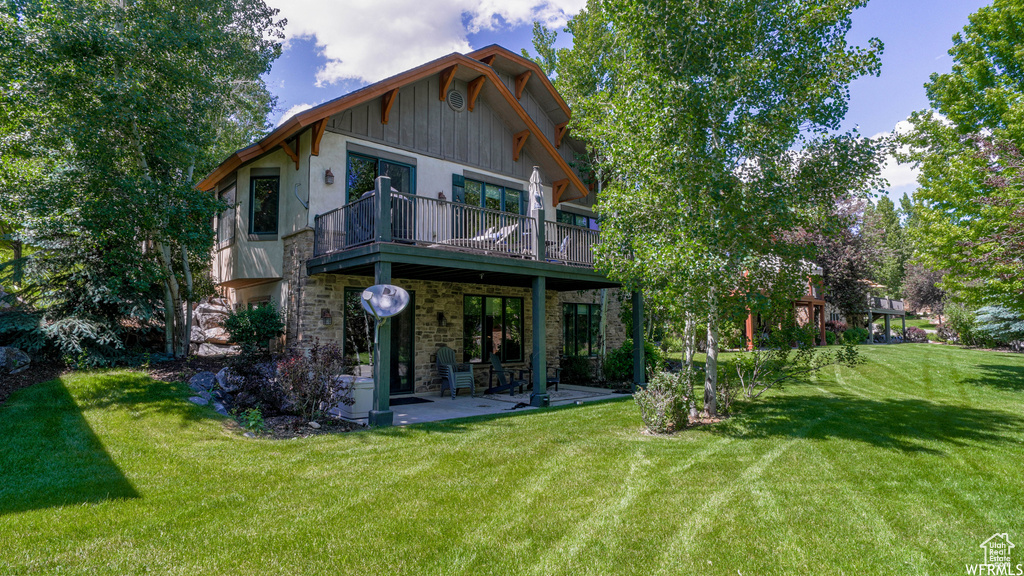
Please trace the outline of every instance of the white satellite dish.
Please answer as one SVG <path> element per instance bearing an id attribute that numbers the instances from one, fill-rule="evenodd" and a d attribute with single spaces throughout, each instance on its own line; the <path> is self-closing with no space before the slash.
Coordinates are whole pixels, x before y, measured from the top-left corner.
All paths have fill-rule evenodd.
<path id="1" fill-rule="evenodd" d="M 407 291 L 400 287 L 388 284 L 373 285 L 362 292 L 362 306 L 365 311 L 375 316 L 378 320 L 394 316 L 402 312 L 411 300 Z"/>

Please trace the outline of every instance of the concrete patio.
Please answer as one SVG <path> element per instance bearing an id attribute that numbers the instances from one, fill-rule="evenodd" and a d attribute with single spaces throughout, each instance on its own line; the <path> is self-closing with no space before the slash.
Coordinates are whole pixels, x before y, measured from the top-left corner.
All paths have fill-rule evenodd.
<path id="1" fill-rule="evenodd" d="M 537 409 L 529 405 L 529 391 L 512 396 L 506 394 L 496 395 L 483 395 L 479 390 L 473 398 L 463 389 L 453 401 L 449 393 L 432 392 L 394 397 L 391 401 L 412 397 L 424 399 L 428 402 L 411 404 L 391 405 L 395 425 L 405 425 L 478 416 L 517 412 Z M 627 396 L 608 389 L 561 384 L 557 393 L 549 389 L 552 406 L 598 401 Z M 364 424 L 367 419 L 360 419 Z"/>

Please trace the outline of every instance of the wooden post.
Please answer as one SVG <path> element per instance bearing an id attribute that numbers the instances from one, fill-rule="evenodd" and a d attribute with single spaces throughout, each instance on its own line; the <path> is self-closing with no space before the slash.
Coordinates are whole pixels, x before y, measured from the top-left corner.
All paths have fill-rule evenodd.
<path id="1" fill-rule="evenodd" d="M 748 316 L 746 320 L 745 326 L 747 339 L 747 350 L 751 352 L 754 348 L 754 320 L 752 312 L 748 312 Z"/>
<path id="2" fill-rule="evenodd" d="M 537 231 L 535 235 L 536 247 L 536 260 L 541 261 L 546 261 L 546 241 L 545 210 L 543 205 L 537 213 Z"/>
<path id="3" fill-rule="evenodd" d="M 873 313 L 869 307 L 868 325 L 868 335 L 867 340 L 864 344 L 873 344 Z M 869 305 L 870 307 L 870 296 L 869 298 Z"/>
<path id="4" fill-rule="evenodd" d="M 534 356 L 534 361 L 532 366 L 533 386 L 533 392 L 531 396 L 531 406 L 549 406 L 550 398 L 546 390 L 547 373 L 546 356 L 546 278 L 542 276 L 535 276 L 532 280 L 532 315 L 532 337 Z"/>
<path id="5" fill-rule="evenodd" d="M 390 242 L 392 238 L 391 181 L 389 177 L 385 176 L 381 176 L 376 178 L 374 200 L 375 210 L 374 209 L 375 218 L 376 242 Z M 387 282 L 390 282 L 390 271 L 389 274 Z"/>
<path id="6" fill-rule="evenodd" d="M 906 339 L 907 335 L 906 332 L 905 315 L 905 311 L 904 313 L 901 317 L 902 331 L 902 338 L 903 338 L 902 342 L 906 344 Z"/>
<path id="7" fill-rule="evenodd" d="M 826 333 L 826 329 L 825 312 L 826 306 L 822 305 L 818 307 L 820 312 L 819 323 L 820 321 L 820 341 L 822 346 L 825 346 L 827 344 Z"/>
<path id="8" fill-rule="evenodd" d="M 368 420 L 371 426 L 385 427 L 393 425 L 393 413 L 390 409 L 391 357 L 391 319 L 379 326 L 378 341 L 374 352 L 375 398 L 374 404 L 369 414 Z M 375 267 L 375 284 L 389 284 L 391 280 L 391 262 L 376 262 Z M 389 179 L 384 177 L 388 185 L 390 185 Z M 378 178 L 378 192 L 379 188 L 380 177 Z"/>
<path id="9" fill-rule="evenodd" d="M 890 323 L 890 317 L 889 313 L 884 315 L 885 335 L 885 344 L 891 344 Z"/>
<path id="10" fill-rule="evenodd" d="M 633 315 L 633 384 L 632 389 L 635 393 L 636 389 L 644 385 L 645 375 L 645 366 L 643 332 L 643 296 L 641 291 L 635 291 L 632 293 Z"/>

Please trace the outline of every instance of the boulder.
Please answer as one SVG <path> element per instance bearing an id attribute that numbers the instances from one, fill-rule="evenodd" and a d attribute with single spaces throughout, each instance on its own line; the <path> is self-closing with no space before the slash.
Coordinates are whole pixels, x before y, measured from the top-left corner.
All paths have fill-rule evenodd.
<path id="1" fill-rule="evenodd" d="M 187 399 L 191 402 L 197 405 L 204 406 L 208 404 L 208 400 L 198 396 L 194 396 Z"/>
<path id="2" fill-rule="evenodd" d="M 220 306 L 210 303 L 206 304 L 201 304 L 195 308 L 195 314 L 200 315 L 216 315 L 227 316 L 230 311 L 226 306 Z"/>
<path id="3" fill-rule="evenodd" d="M 214 388 L 217 383 L 216 373 L 206 371 L 198 373 L 190 379 L 189 384 L 192 389 L 198 392 L 206 392 Z"/>
<path id="4" fill-rule="evenodd" d="M 201 357 L 209 357 L 231 355 L 239 352 L 240 348 L 236 346 L 227 346 L 208 343 L 204 343 L 200 345 L 197 355 Z"/>
<path id="5" fill-rule="evenodd" d="M 213 406 L 215 410 L 220 414 L 224 416 L 229 416 L 228 412 L 224 405 L 218 402 L 214 402 Z"/>
<path id="6" fill-rule="evenodd" d="M 234 375 L 228 367 L 224 367 L 215 375 L 220 388 L 227 393 L 233 393 L 240 390 L 241 380 L 238 376 Z"/>
<path id="7" fill-rule="evenodd" d="M 15 374 L 28 369 L 31 359 L 28 354 L 18 348 L 10 347 L 0 347 L 0 372 L 5 372 L 11 374 Z"/>
<path id="8" fill-rule="evenodd" d="M 196 344 L 203 344 L 206 340 L 206 336 L 203 329 L 195 323 L 194 323 L 191 329 L 191 333 L 190 342 Z"/>
<path id="9" fill-rule="evenodd" d="M 204 330 L 205 339 L 204 341 L 209 343 L 225 345 L 230 343 L 230 336 L 224 328 L 218 326 L 211 328 Z"/>
<path id="10" fill-rule="evenodd" d="M 217 314 L 205 314 L 203 315 L 196 315 L 195 322 L 204 330 L 222 327 L 226 316 Z"/>

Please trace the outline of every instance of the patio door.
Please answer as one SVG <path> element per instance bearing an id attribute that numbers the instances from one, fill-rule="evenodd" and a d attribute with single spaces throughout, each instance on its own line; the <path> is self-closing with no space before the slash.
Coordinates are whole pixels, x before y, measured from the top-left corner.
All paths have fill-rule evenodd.
<path id="1" fill-rule="evenodd" d="M 373 375 L 371 361 L 373 342 L 373 319 L 363 311 L 360 298 L 363 288 L 345 288 L 344 297 L 343 354 L 357 376 L 369 377 Z M 391 327 L 391 375 L 390 394 L 405 394 L 414 392 L 414 338 L 415 298 L 414 293 L 410 292 L 410 303 L 403 312 L 387 321 Z"/>

